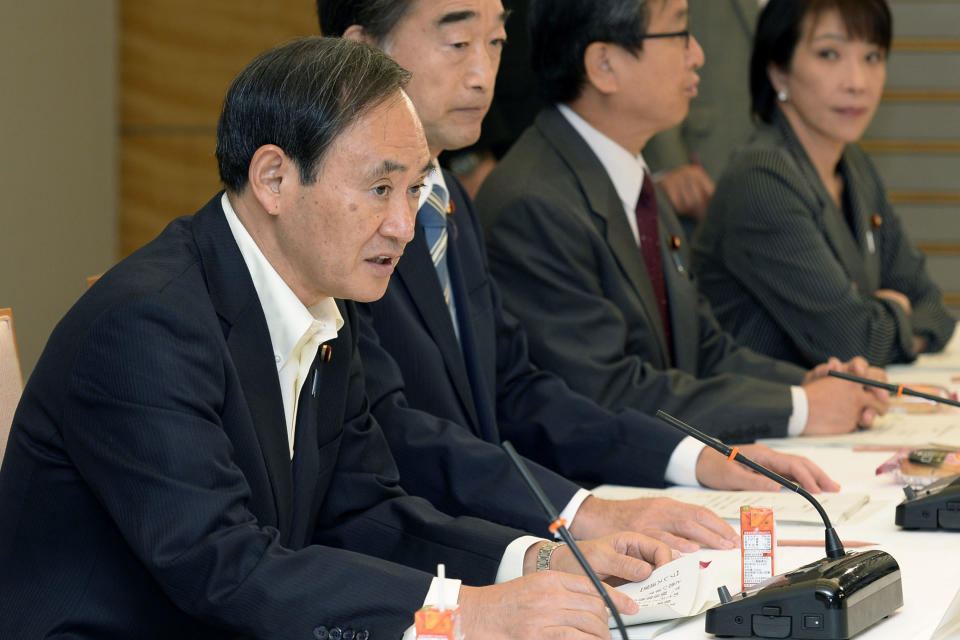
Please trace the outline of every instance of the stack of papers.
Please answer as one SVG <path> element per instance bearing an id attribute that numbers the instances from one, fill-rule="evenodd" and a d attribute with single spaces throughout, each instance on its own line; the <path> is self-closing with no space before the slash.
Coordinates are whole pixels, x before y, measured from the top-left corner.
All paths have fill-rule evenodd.
<path id="1" fill-rule="evenodd" d="M 960 414 L 952 413 L 921 415 L 899 414 L 890 413 L 878 419 L 872 428 L 854 431 L 850 433 L 827 436 L 801 437 L 759 441 L 777 448 L 818 446 L 914 447 L 936 446 L 960 450 Z"/>
<path id="2" fill-rule="evenodd" d="M 618 590 L 630 596 L 641 607 L 637 614 L 621 616 L 631 640 L 648 639 L 673 626 L 683 618 L 698 615 L 718 603 L 716 588 L 721 583 L 709 570 L 708 566 L 701 566 L 697 556 L 683 556 L 655 570 L 647 580 L 620 586 Z M 611 637 L 617 640 L 621 637 L 612 616 L 608 622 L 612 632 Z"/>
<path id="3" fill-rule="evenodd" d="M 675 488 L 665 489 L 655 489 L 607 485 L 603 485 L 592 490 L 596 497 L 614 500 L 667 497 L 680 501 L 707 507 L 723 519 L 739 521 L 741 505 L 772 507 L 777 522 L 808 524 L 822 524 L 821 518 L 811 503 L 798 494 L 784 490 L 778 493 L 767 492 L 702 490 Z M 818 494 L 817 498 L 834 524 L 859 522 L 862 509 L 870 500 L 867 493 L 843 492 Z"/>

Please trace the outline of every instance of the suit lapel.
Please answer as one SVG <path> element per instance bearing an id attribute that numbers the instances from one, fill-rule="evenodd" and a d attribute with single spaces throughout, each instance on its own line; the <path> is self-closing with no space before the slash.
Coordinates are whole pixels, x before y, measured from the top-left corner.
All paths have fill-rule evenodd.
<path id="1" fill-rule="evenodd" d="M 877 212 L 869 208 L 872 201 L 865 192 L 858 189 L 859 185 L 870 184 L 870 181 L 859 175 L 855 164 L 849 161 L 849 154 L 845 153 L 841 161 L 841 169 L 844 179 L 847 200 L 852 211 L 854 242 L 858 249 L 855 255 L 857 268 L 856 280 L 862 293 L 871 293 L 880 287 L 881 268 L 880 255 L 877 250 L 875 233 L 871 220 Z"/>
<path id="2" fill-rule="evenodd" d="M 796 161 L 806 183 L 812 186 L 820 207 L 820 217 L 826 239 L 851 280 L 862 290 L 871 291 L 864 265 L 864 256 L 855 236 L 842 210 L 836 205 L 823 182 L 801 144 L 792 131 L 782 113 L 777 112 L 775 121 L 791 156 Z M 844 173 L 845 188 L 850 189 L 849 177 L 845 170 L 841 169 Z M 855 223 L 857 227 L 863 223 Z"/>
<path id="3" fill-rule="evenodd" d="M 479 428 L 474 400 L 466 370 L 463 355 L 452 325 L 449 311 L 443 298 L 435 268 L 430 257 L 422 226 L 418 223 L 413 241 L 408 244 L 397 266 L 397 277 L 405 286 L 431 336 L 441 352 L 449 376 L 468 414 L 474 422 L 474 428 Z M 459 269 L 453 269 L 451 264 L 456 258 L 456 252 L 451 250 L 454 244 L 452 237 L 448 243 L 448 267 L 451 271 L 451 284 L 459 309 L 470 302 L 466 299 L 467 293 L 462 290 L 462 277 L 458 277 L 455 286 L 454 275 L 460 276 Z"/>
<path id="4" fill-rule="evenodd" d="M 494 423 L 492 434 L 488 428 L 493 419 L 481 420 L 478 414 L 476 398 L 486 395 L 481 391 L 474 393 L 475 385 L 482 383 L 485 369 L 477 364 L 477 346 L 474 331 L 469 294 L 463 266 L 461 262 L 458 240 L 457 220 L 452 216 L 448 221 L 449 238 L 447 260 L 452 293 L 456 302 L 456 308 L 460 331 L 460 339 L 455 352 L 448 355 L 444 350 L 444 357 L 450 362 L 454 362 L 456 368 L 451 372 L 458 394 L 466 409 L 467 414 L 476 426 L 482 438 L 491 442 L 499 442 L 499 434 Z M 468 375 L 468 369 L 472 365 L 474 375 Z M 473 365 L 467 364 L 472 354 Z"/>
<path id="5" fill-rule="evenodd" d="M 336 337 L 321 344 L 315 356 L 299 397 L 296 421 L 294 458 L 292 462 L 294 483 L 292 520 L 289 533 L 286 537 L 292 546 L 300 546 L 309 542 L 324 499 L 336 456 L 327 445 L 332 445 L 343 430 L 345 387 L 349 384 L 350 368 L 354 354 L 352 320 L 353 308 L 342 300 L 336 302 L 344 322 Z"/>
<path id="6" fill-rule="evenodd" d="M 603 221 L 602 232 L 625 277 L 631 284 L 640 298 L 649 327 L 655 327 L 663 365 L 670 362 L 669 353 L 654 291 L 641 253 L 625 215 L 622 203 L 606 171 L 589 146 L 556 108 L 543 110 L 535 124 L 554 147 L 576 177 L 593 214 Z"/>
<path id="7" fill-rule="evenodd" d="M 310 508 L 310 504 L 316 497 L 315 492 L 318 469 L 318 421 L 329 418 L 329 414 L 321 415 L 321 408 L 325 405 L 317 399 L 321 393 L 334 385 L 324 385 L 325 368 L 322 362 L 322 354 L 325 346 L 329 347 L 335 340 L 320 345 L 298 399 L 296 418 L 294 458 L 292 462 L 294 486 L 292 501 L 294 505 L 289 537 L 294 537 L 297 544 L 309 536 L 309 532 L 316 509 Z"/>
<path id="8" fill-rule="evenodd" d="M 211 298 L 225 325 L 225 335 L 249 410 L 253 427 L 259 441 L 277 509 L 276 524 L 282 530 L 287 530 L 290 521 L 292 494 L 292 477 L 282 399 L 266 321 L 248 270 L 236 245 L 219 203 L 219 194 L 197 215 L 195 236 L 201 256 Z"/>
<path id="9" fill-rule="evenodd" d="M 697 308 L 696 289 L 689 281 L 688 267 L 689 261 L 689 253 L 685 237 L 664 193 L 658 187 L 658 210 L 661 251 L 670 316 L 672 332 L 673 361 L 670 366 L 690 371 L 695 371 L 699 346 L 699 332 L 697 315 L 689 312 Z M 672 238 L 677 238 L 679 242 L 675 245 Z"/>

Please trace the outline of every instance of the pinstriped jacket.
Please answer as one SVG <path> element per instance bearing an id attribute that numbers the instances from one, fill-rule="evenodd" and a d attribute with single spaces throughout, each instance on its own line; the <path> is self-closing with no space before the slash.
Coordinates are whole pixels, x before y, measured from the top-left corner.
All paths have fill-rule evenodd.
<path id="1" fill-rule="evenodd" d="M 886 197 L 884 187 L 875 166 L 857 145 L 847 145 L 838 168 L 845 186 L 842 208 L 836 206 L 783 114 L 777 111 L 773 124 L 761 126 L 745 149 L 734 157 L 719 183 L 705 218 L 693 242 L 693 258 L 700 288 L 710 301 L 718 320 L 739 342 L 769 355 L 806 365 L 834 356 L 844 359 L 863 354 L 874 366 L 914 360 L 912 336 L 926 336 L 930 351 L 940 350 L 950 338 L 956 321 L 943 305 L 941 292 L 927 274 L 923 255 L 911 244 Z M 909 297 L 913 310 L 909 315 L 898 304 L 873 296 L 877 289 L 894 289 Z"/>

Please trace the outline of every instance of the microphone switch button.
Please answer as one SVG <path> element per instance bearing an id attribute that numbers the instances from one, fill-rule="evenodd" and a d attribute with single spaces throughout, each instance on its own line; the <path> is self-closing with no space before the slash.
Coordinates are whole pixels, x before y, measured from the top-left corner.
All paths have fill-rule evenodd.
<path id="1" fill-rule="evenodd" d="M 821 615 L 810 615 L 808 614 L 803 616 L 803 629 L 823 629 L 823 620 Z"/>

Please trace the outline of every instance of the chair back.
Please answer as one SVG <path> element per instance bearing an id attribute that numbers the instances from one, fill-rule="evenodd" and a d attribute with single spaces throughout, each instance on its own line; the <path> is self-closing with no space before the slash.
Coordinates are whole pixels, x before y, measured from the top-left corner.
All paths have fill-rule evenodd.
<path id="1" fill-rule="evenodd" d="M 3 458 L 15 410 L 22 394 L 23 382 L 14 330 L 12 312 L 9 308 L 0 309 L 0 461 Z"/>

